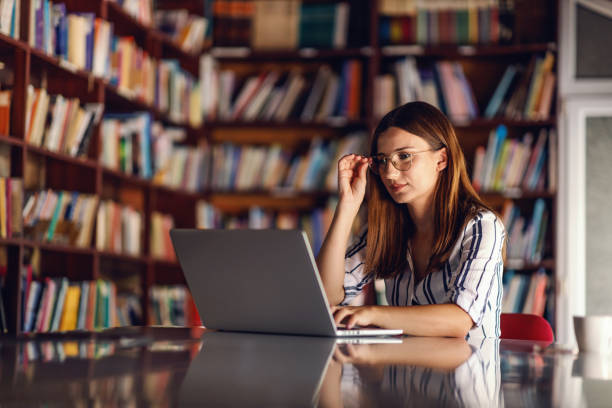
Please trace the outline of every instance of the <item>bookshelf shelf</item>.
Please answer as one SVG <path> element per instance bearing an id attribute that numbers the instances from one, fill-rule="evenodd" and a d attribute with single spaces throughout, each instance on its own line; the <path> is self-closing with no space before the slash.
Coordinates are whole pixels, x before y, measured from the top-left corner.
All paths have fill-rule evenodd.
<path id="1" fill-rule="evenodd" d="M 246 47 L 212 47 L 210 50 L 211 55 L 221 61 L 234 61 L 239 62 L 243 59 L 247 58 L 251 61 L 256 60 L 294 60 L 298 59 L 317 60 L 327 60 L 351 58 L 364 58 L 369 57 L 372 52 L 370 47 L 339 49 L 324 49 L 304 48 L 296 50 L 259 50 Z"/>
<path id="2" fill-rule="evenodd" d="M 174 188 L 172 187 L 160 185 L 152 183 L 151 188 L 157 193 L 166 195 L 166 194 L 174 196 L 178 196 L 181 198 L 186 198 L 194 200 L 203 199 L 207 197 L 206 193 L 202 192 L 191 191 L 183 189 Z"/>
<path id="3" fill-rule="evenodd" d="M 535 43 L 533 44 L 483 45 L 433 46 L 425 46 L 416 44 L 412 45 L 395 45 L 385 46 L 381 48 L 380 52 L 383 57 L 416 56 L 421 57 L 450 58 L 481 57 L 512 56 L 542 52 L 549 50 L 556 51 L 556 44 L 552 43 Z"/>
<path id="4" fill-rule="evenodd" d="M 116 170 L 105 167 L 102 167 L 103 179 L 104 177 L 108 180 L 112 180 L 116 182 L 125 183 L 136 187 L 143 188 L 147 188 L 151 185 L 150 181 L 140 177 L 132 175 Z"/>
<path id="5" fill-rule="evenodd" d="M 109 251 L 103 251 L 97 250 L 96 252 L 100 257 L 105 258 L 121 261 L 126 261 L 126 262 L 142 264 L 146 264 L 150 263 L 150 258 L 146 256 L 137 256 L 128 254 L 111 252 Z"/>
<path id="6" fill-rule="evenodd" d="M 44 242 L 27 239 L 22 239 L 23 246 L 34 248 L 40 248 L 41 250 L 50 251 L 58 253 L 70 255 L 71 254 L 78 254 L 83 255 L 92 256 L 96 253 L 95 249 L 87 247 L 83 248 L 67 245 L 48 242 Z"/>
<path id="7" fill-rule="evenodd" d="M 23 140 L 12 136 L 4 135 L 0 135 L 0 142 L 15 146 L 23 147 L 25 143 L 24 144 Z"/>
<path id="8" fill-rule="evenodd" d="M 50 150 L 25 143 L 25 147 L 26 151 L 51 158 L 55 160 L 61 161 L 75 165 L 80 166 L 86 167 L 91 169 L 95 169 L 99 166 L 95 161 L 88 158 L 81 158 L 75 157 L 60 153 L 54 152 Z"/>
<path id="9" fill-rule="evenodd" d="M 356 128 L 369 126 L 367 120 L 347 120 L 343 118 L 339 118 L 336 120 L 332 120 L 324 122 L 304 122 L 293 120 L 280 122 L 262 121 L 254 121 L 250 122 L 246 121 L 212 121 L 208 122 L 204 125 L 205 129 L 228 128 L 264 128 L 285 129 L 292 128 L 325 129 L 340 129 L 344 130 L 348 128 Z"/>
<path id="10" fill-rule="evenodd" d="M 225 213 L 238 213 L 246 211 L 250 207 L 255 206 L 282 211 L 301 211 L 313 208 L 318 204 L 323 202 L 333 194 L 326 192 L 315 192 L 311 193 L 303 192 L 279 193 L 269 192 L 230 192 L 224 193 L 218 192 L 210 194 L 210 203 L 221 210 Z"/>
<path id="11" fill-rule="evenodd" d="M 35 62 L 41 63 L 43 67 L 57 73 L 66 74 L 70 76 L 84 80 L 91 81 L 95 79 L 94 75 L 90 72 L 83 70 L 77 68 L 69 62 L 47 54 L 39 49 L 33 47 L 29 47 L 30 54 L 33 60 L 31 64 L 35 67 Z"/>
<path id="12" fill-rule="evenodd" d="M 548 199 L 552 199 L 556 197 L 556 193 L 548 191 L 539 191 L 519 190 L 514 191 L 487 191 L 479 193 L 482 198 L 486 200 L 509 199 L 517 200 L 524 199 L 528 200 L 540 198 Z"/>
<path id="13" fill-rule="evenodd" d="M 505 125 L 509 127 L 526 128 L 548 127 L 556 125 L 556 119 L 538 120 L 518 120 L 502 118 L 495 118 L 491 119 L 483 118 L 478 118 L 464 122 L 453 122 L 455 128 L 460 129 L 485 128 L 491 128 L 500 125 Z"/>
<path id="14" fill-rule="evenodd" d="M 27 44 L 24 43 L 18 40 L 4 34 L 0 34 L 0 52 L 2 52 L 2 50 L 11 50 L 17 48 L 23 50 L 27 50 L 28 48 Z"/>

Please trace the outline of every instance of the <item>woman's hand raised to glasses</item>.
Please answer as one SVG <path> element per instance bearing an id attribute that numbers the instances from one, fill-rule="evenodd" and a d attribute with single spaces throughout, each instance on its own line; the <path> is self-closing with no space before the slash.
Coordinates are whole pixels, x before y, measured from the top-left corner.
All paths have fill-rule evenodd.
<path id="1" fill-rule="evenodd" d="M 368 166 L 371 159 L 366 157 L 354 154 L 350 154 L 341 158 L 338 163 L 338 174 L 339 196 L 340 203 L 344 205 L 349 206 L 357 210 L 363 201 L 365 194 Z"/>

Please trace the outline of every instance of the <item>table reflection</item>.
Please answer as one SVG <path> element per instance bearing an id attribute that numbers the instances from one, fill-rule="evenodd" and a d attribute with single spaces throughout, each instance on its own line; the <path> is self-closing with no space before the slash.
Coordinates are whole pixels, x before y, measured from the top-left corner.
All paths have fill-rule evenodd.
<path id="1" fill-rule="evenodd" d="M 93 335 L 38 336 L 22 339 L 0 337 L 0 407 L 107 406 L 135 407 L 222 406 L 297 406 L 346 407 L 441 406 L 516 407 L 533 406 L 576 407 L 609 406 L 612 399 L 612 356 L 576 354 L 555 346 L 544 348 L 538 343 L 490 339 L 475 343 L 457 339 L 407 337 L 379 343 L 380 339 L 343 340 L 358 344 L 337 344 L 335 339 L 310 337 L 227 333 L 180 329 L 141 328 L 125 331 L 107 331 Z"/>
<path id="2" fill-rule="evenodd" d="M 372 406 L 403 406 L 407 405 L 448 407 L 463 406 L 503 406 L 500 388 L 499 342 L 493 339 L 471 344 L 462 339 L 409 337 L 403 339 L 401 344 L 356 344 L 338 345 L 335 351 L 333 360 L 330 364 L 321 393 L 320 407 Z"/>

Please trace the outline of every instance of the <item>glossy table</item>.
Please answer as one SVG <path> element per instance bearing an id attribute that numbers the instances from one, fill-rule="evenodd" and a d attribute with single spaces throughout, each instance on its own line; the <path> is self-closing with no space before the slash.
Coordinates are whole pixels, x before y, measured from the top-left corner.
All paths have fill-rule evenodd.
<path id="1" fill-rule="evenodd" d="M 474 341 L 460 339 L 407 337 L 389 339 L 382 343 L 338 343 L 333 339 L 323 338 L 230 333 L 207 331 L 201 328 L 148 328 L 115 329 L 93 334 L 50 335 L 21 338 L 0 337 L 0 407 L 25 406 L 110 406 L 127 407 L 150 406 L 272 407 L 303 406 L 339 407 L 445 406 L 504 407 L 553 406 L 557 407 L 612 406 L 612 357 L 564 352 L 553 346 L 545 347 L 536 343 L 490 339 Z"/>

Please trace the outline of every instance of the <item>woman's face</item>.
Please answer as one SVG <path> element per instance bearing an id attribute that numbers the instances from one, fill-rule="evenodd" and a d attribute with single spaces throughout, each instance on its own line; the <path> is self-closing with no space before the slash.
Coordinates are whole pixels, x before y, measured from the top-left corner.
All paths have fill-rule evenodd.
<path id="1" fill-rule="evenodd" d="M 434 194 L 439 174 L 446 166 L 446 149 L 434 151 L 428 143 L 423 138 L 396 127 L 391 127 L 380 135 L 377 144 L 378 154 L 388 157 L 400 151 L 399 159 L 411 157 L 405 153 L 412 154 L 410 168 L 405 171 L 397 170 L 388 159 L 386 166 L 380 168 L 380 177 L 387 190 L 395 202 L 406 204 L 428 203 L 430 198 Z"/>

